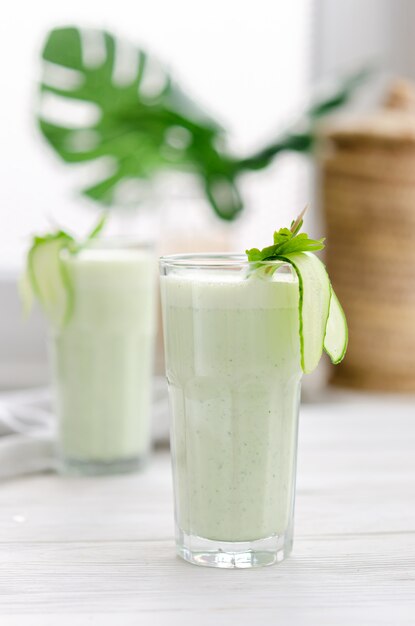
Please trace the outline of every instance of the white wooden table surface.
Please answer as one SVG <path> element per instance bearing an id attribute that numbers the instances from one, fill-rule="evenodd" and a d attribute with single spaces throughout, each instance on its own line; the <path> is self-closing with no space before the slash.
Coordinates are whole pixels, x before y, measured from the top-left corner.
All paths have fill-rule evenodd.
<path id="1" fill-rule="evenodd" d="M 279 565 L 258 570 L 219 570 L 196 568 L 174 557 L 171 478 L 168 451 L 158 451 L 145 474 L 101 479 L 60 478 L 54 475 L 29 477 L 0 484 L 0 626 L 101 626 L 217 624 L 242 625 L 388 625 L 415 624 L 415 402 L 391 400 L 304 407 L 301 419 L 295 545 L 292 557 Z"/>

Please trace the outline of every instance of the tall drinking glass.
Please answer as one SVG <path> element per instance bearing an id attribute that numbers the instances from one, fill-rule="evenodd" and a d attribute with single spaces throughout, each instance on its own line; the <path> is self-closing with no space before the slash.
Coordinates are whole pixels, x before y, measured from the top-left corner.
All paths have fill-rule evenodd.
<path id="1" fill-rule="evenodd" d="M 67 282 L 69 298 L 69 316 L 63 328 L 52 330 L 51 337 L 53 372 L 59 427 L 59 458 L 62 471 L 86 474 L 103 474 L 133 471 L 143 464 L 149 452 L 151 383 L 155 326 L 155 258 L 149 246 L 122 239 L 109 239 L 92 243 L 74 255 L 65 250 L 61 256 L 63 274 Z"/>
<path id="2" fill-rule="evenodd" d="M 160 262 L 166 365 L 172 419 L 171 438 L 175 501 L 176 541 L 178 555 L 194 564 L 230 568 L 245 568 L 271 564 L 282 560 L 290 553 L 292 546 L 298 415 L 301 379 L 298 304 L 299 292 L 297 279 L 289 266 L 280 262 L 256 264 L 254 269 L 242 255 L 185 255 L 163 257 Z"/>

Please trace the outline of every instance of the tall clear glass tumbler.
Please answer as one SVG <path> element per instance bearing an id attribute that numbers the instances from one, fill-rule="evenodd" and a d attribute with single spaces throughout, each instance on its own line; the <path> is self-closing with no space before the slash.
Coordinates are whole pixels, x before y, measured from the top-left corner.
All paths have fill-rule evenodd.
<path id="1" fill-rule="evenodd" d="M 276 563 L 288 556 L 292 547 L 298 418 L 301 378 L 298 305 L 299 291 L 297 279 L 288 264 L 264 263 L 252 267 L 243 255 L 185 255 L 163 257 L 160 261 L 162 303 L 167 376 L 172 419 L 171 440 L 175 503 L 176 538 L 177 552 L 184 559 L 194 564 L 226 568 L 248 568 Z"/>
<path id="2" fill-rule="evenodd" d="M 139 469 L 147 459 L 150 443 L 150 411 L 154 337 L 156 328 L 155 294 L 156 276 L 155 258 L 151 246 L 123 238 L 110 238 L 91 243 L 77 254 L 61 253 L 62 269 L 67 280 L 70 301 L 68 319 L 62 328 L 51 330 L 52 369 L 58 424 L 58 450 L 60 470 L 64 472 L 93 475 L 121 473 Z"/>

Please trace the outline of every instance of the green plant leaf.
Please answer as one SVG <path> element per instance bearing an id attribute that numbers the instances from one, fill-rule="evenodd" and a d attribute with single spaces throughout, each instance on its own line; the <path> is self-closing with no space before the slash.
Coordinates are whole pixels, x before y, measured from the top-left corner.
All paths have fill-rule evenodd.
<path id="1" fill-rule="evenodd" d="M 117 52 L 123 42 L 106 32 L 93 30 L 94 38 L 101 43 L 103 54 L 100 64 L 90 64 L 85 61 L 88 37 L 91 41 L 91 32 L 72 27 L 51 30 L 43 50 L 43 59 L 53 66 L 55 75 L 61 73 L 59 84 L 47 77 L 51 66 L 46 66 L 41 89 L 42 98 L 52 95 L 77 103 L 93 105 L 100 115 L 89 124 L 72 127 L 67 123 L 59 124 L 48 119 L 41 110 L 39 125 L 43 135 L 66 163 L 79 163 L 105 157 L 112 159 L 113 170 L 108 176 L 83 190 L 85 195 L 104 204 L 123 203 L 116 195 L 119 183 L 132 179 L 149 179 L 162 170 L 170 168 L 192 171 L 199 176 L 215 211 L 226 219 L 232 219 L 241 208 L 241 202 L 234 181 L 235 176 L 228 157 L 220 154 L 215 144 L 224 139 L 224 130 L 174 84 L 169 74 L 145 51 L 130 47 L 136 69 L 135 74 L 126 85 L 115 81 Z M 78 81 L 69 81 L 62 87 L 69 70 L 78 76 Z"/>
<path id="2" fill-rule="evenodd" d="M 263 169 L 282 151 L 310 152 L 314 144 L 314 120 L 346 103 L 363 79 L 360 73 L 347 78 L 334 93 L 313 103 L 297 123 L 274 138 L 258 151 L 242 158 L 229 153 L 226 148 L 227 135 L 221 125 L 185 94 L 153 56 L 139 48 L 129 45 L 128 79 L 119 77 L 120 50 L 125 49 L 126 42 L 105 31 L 78 28 L 72 26 L 53 29 L 49 34 L 43 47 L 44 73 L 40 88 L 40 107 L 38 122 L 41 132 L 63 161 L 69 164 L 87 162 L 102 159 L 108 164 L 108 171 L 101 179 L 91 183 L 83 189 L 83 194 L 95 201 L 108 205 L 123 205 L 123 183 L 151 179 L 163 170 L 175 169 L 193 173 L 200 181 L 207 199 L 218 216 L 231 221 L 242 211 L 243 203 L 238 187 L 240 177 L 244 172 Z M 86 121 L 73 123 L 63 117 L 57 121 L 50 113 L 57 108 L 51 97 L 73 105 L 88 107 L 91 115 Z"/>

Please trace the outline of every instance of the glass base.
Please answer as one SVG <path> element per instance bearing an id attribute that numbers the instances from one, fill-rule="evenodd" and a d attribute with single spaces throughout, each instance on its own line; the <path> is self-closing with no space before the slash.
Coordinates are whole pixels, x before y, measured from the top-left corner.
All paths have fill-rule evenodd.
<path id="1" fill-rule="evenodd" d="M 59 461 L 58 470 L 60 474 L 83 476 L 99 476 L 114 475 L 138 472 L 144 468 L 148 461 L 148 455 L 142 455 L 144 456 L 125 459 L 121 459 L 109 461 L 90 461 L 64 458 Z"/>
<path id="2" fill-rule="evenodd" d="M 242 569 L 266 566 L 278 563 L 288 557 L 292 549 L 292 533 L 288 532 L 282 535 L 277 535 L 249 542 L 228 542 L 211 540 L 184 533 L 181 529 L 177 529 L 176 546 L 178 555 L 186 561 L 195 565 L 210 567 L 227 568 L 238 568 Z"/>

